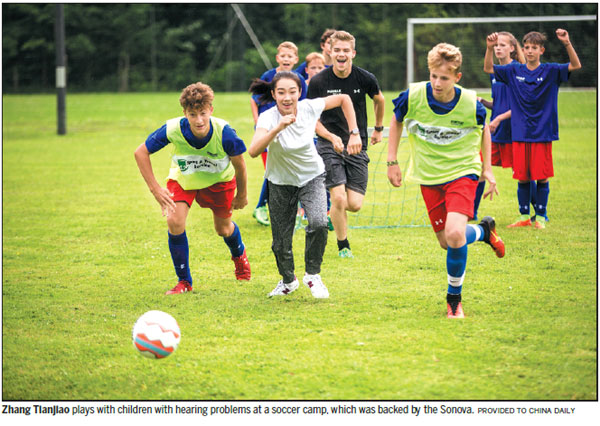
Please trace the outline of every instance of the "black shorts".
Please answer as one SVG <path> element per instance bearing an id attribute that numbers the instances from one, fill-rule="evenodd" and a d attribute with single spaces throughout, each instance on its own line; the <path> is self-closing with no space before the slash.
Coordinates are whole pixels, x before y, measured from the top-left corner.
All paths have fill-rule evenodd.
<path id="1" fill-rule="evenodd" d="M 325 184 L 327 189 L 340 185 L 344 185 L 351 190 L 364 195 L 366 192 L 368 181 L 368 168 L 369 158 L 367 152 L 363 150 L 358 154 L 354 155 L 350 155 L 345 152 L 342 155 L 334 151 L 330 143 L 318 141 L 317 149 L 323 160 L 326 168 L 326 179 Z"/>

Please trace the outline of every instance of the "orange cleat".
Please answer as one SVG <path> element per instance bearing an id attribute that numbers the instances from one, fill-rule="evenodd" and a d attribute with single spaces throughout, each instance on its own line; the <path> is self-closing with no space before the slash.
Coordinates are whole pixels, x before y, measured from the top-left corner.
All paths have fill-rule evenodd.
<path id="1" fill-rule="evenodd" d="M 459 303 L 447 303 L 447 317 L 450 318 L 463 318 L 465 317 L 461 302 L 457 302 Z"/>
<path id="2" fill-rule="evenodd" d="M 527 215 L 521 215 L 515 222 L 507 226 L 507 228 L 527 227 L 532 225 L 530 217 Z"/>

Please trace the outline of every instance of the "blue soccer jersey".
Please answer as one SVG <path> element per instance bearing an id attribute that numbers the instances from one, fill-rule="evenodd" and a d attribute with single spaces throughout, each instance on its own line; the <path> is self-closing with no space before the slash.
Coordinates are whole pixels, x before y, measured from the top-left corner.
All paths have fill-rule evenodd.
<path id="1" fill-rule="evenodd" d="M 491 94 L 493 101 L 493 106 L 490 121 L 494 120 L 497 116 L 502 114 L 511 109 L 510 105 L 508 89 L 507 85 L 497 80 L 494 74 L 490 75 L 491 87 Z M 492 142 L 497 143 L 512 143 L 511 119 L 509 118 L 500 122 L 495 131 L 491 135 Z"/>
<path id="2" fill-rule="evenodd" d="M 557 104 L 559 87 L 562 82 L 566 82 L 569 76 L 568 63 L 563 64 L 551 63 L 541 63 L 535 70 L 529 70 L 525 64 L 514 62 L 507 65 L 494 65 L 494 75 L 498 81 L 506 84 L 509 88 L 512 140 L 520 142 L 549 142 L 558 140 L 558 109 Z"/>
<path id="3" fill-rule="evenodd" d="M 247 151 L 245 144 L 237 135 L 234 129 L 227 125 L 223 128 L 222 139 L 223 150 L 231 157 L 242 154 Z M 213 134 L 213 126 L 211 121 L 209 133 L 204 138 L 199 139 L 194 136 L 190 127 L 188 119 L 184 117 L 181 120 L 180 124 L 182 132 L 185 138 L 194 148 L 201 149 L 209 142 Z M 149 135 L 145 143 L 147 149 L 150 153 L 154 153 L 163 148 L 170 143 L 166 134 L 166 124 L 161 127 Z"/>

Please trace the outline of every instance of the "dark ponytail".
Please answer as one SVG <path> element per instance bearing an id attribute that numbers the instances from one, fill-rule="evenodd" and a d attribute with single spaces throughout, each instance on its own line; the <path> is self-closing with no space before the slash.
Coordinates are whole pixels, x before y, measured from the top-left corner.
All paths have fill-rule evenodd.
<path id="1" fill-rule="evenodd" d="M 259 104 L 262 105 L 275 101 L 272 95 L 272 91 L 274 91 L 278 81 L 283 78 L 287 78 L 295 81 L 300 92 L 302 88 L 300 77 L 294 72 L 288 71 L 283 71 L 276 73 L 271 82 L 267 82 L 257 78 L 253 80 L 248 90 L 254 95 L 258 95 Z"/>

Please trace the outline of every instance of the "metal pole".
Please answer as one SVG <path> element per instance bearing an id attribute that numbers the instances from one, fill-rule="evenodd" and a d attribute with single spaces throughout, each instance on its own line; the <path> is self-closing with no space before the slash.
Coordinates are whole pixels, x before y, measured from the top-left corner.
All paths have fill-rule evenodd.
<path id="1" fill-rule="evenodd" d="M 55 31 L 56 55 L 56 77 L 57 99 L 57 132 L 60 136 L 66 134 L 66 76 L 65 43 L 64 4 L 56 4 Z"/>

